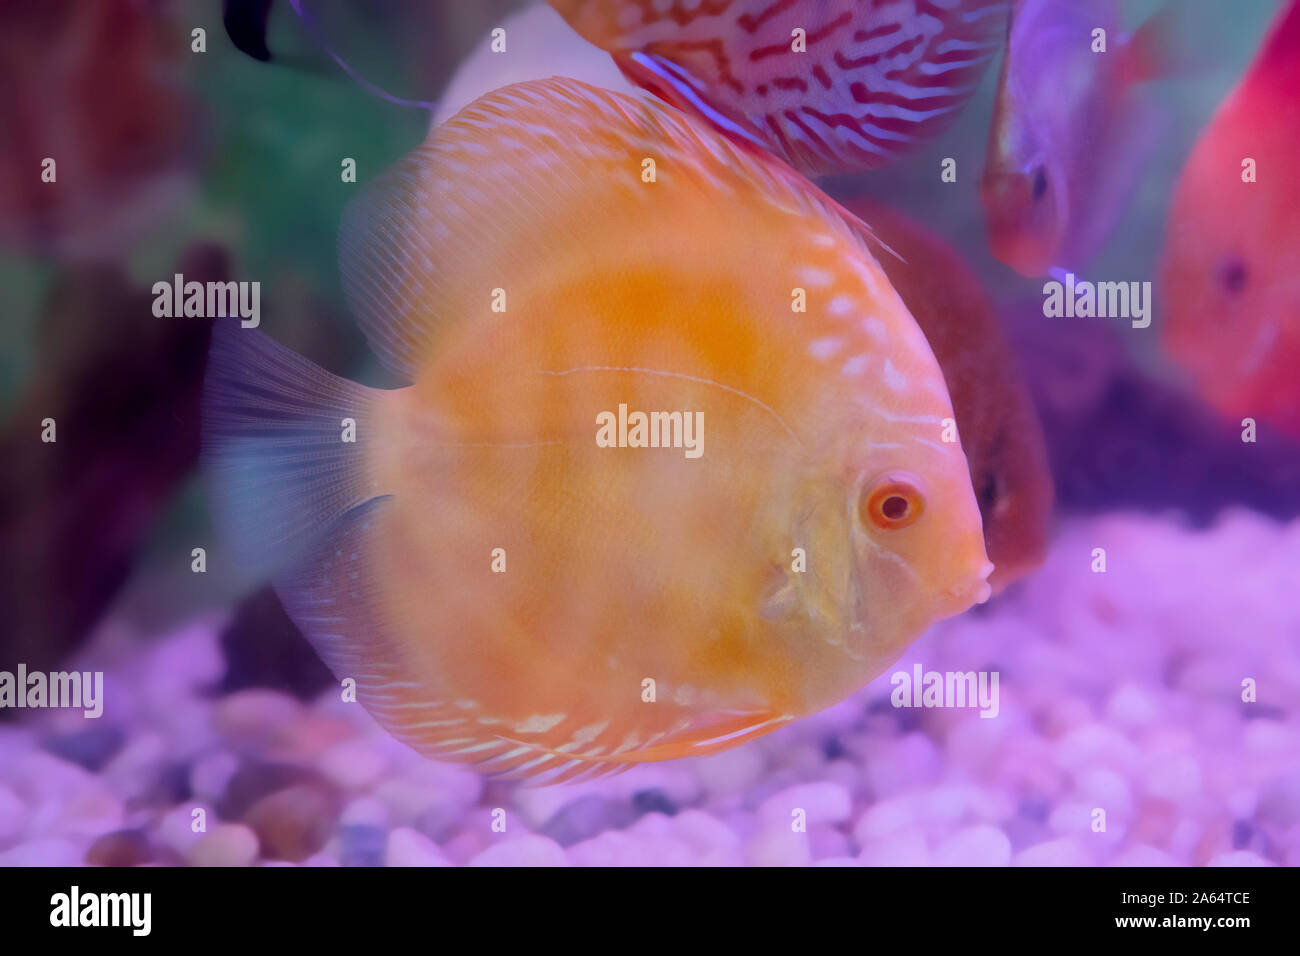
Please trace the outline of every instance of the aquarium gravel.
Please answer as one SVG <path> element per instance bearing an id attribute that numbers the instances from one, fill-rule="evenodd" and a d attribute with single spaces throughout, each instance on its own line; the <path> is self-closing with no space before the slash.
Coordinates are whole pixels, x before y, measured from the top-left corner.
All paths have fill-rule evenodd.
<path id="1" fill-rule="evenodd" d="M 118 617 L 110 618 L 72 667 L 104 671 L 105 716 L 48 710 L 0 732 L 0 864 L 408 866 L 439 865 L 1300 865 L 1300 550 L 1300 521 L 1284 524 L 1235 511 L 1204 532 L 1156 517 L 1121 514 L 1062 526 L 1043 570 L 984 609 L 937 626 L 866 690 L 828 711 L 717 756 L 638 767 L 621 775 L 555 788 L 480 777 L 466 766 L 428 761 L 394 740 L 332 686 L 308 704 L 268 687 L 213 694 L 223 670 L 218 618 L 196 620 L 157 643 L 145 643 Z M 914 708 L 901 685 L 921 671 L 996 673 L 996 718 L 982 717 L 980 706 Z"/>

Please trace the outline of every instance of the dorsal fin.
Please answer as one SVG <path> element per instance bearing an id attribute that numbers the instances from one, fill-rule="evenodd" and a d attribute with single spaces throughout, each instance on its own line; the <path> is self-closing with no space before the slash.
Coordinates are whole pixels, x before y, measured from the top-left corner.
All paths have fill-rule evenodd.
<path id="1" fill-rule="evenodd" d="M 598 223 L 613 224 L 631 249 L 648 246 L 641 233 L 662 211 L 661 198 L 640 183 L 643 158 L 657 159 L 659 189 L 713 190 L 744 215 L 747 203 L 764 203 L 794 217 L 815 216 L 870 258 L 869 231 L 806 180 L 774 157 L 741 147 L 702 123 L 644 94 L 630 95 L 600 89 L 572 79 L 553 78 L 507 86 L 480 98 L 432 132 L 427 142 L 368 185 L 347 210 L 340 232 L 339 255 L 346 296 L 372 347 L 389 368 L 413 382 L 440 323 L 473 321 L 489 312 L 494 288 L 525 287 L 530 279 L 572 265 L 577 273 L 600 254 L 589 232 Z M 674 250 L 640 249 L 640 254 L 673 254 Z"/>

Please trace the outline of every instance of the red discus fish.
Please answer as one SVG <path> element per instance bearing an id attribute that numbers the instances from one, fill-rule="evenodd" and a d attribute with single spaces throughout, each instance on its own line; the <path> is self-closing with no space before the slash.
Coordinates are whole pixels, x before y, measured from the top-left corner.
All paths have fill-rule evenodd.
<path id="1" fill-rule="evenodd" d="M 1269 421 L 1300 438 L 1300 225 L 1300 181 L 1295 164 L 1300 154 L 1300 2 L 1293 2 L 1275 24 L 1262 49 L 1237 89 L 1226 99 L 1196 145 L 1180 177 L 1170 211 L 1161 271 L 1161 287 L 1165 308 L 1161 339 L 1169 354 L 1184 367 L 1211 404 L 1230 416 L 1255 416 Z"/>
<path id="2" fill-rule="evenodd" d="M 611 54 L 630 78 L 674 105 L 698 113 L 729 134 L 771 150 L 804 172 L 817 174 L 879 168 L 942 131 L 966 102 L 1005 33 L 1006 0 L 668 0 L 549 0 L 582 36 Z"/>
<path id="3" fill-rule="evenodd" d="M 899 255 L 881 255 L 879 262 L 926 337 L 942 369 L 952 402 L 981 515 L 987 552 L 996 569 L 988 579 L 995 593 L 1040 565 L 1047 549 L 1054 493 L 1041 423 L 993 302 L 972 269 L 951 246 L 916 222 L 868 198 L 860 197 L 844 203 L 847 209 L 870 224 L 875 235 Z"/>
<path id="4" fill-rule="evenodd" d="M 184 36 L 156 5 L 120 0 L 79 3 L 70 0 L 0 3 L 0 226 L 0 246 L 76 259 L 115 259 L 174 211 L 193 190 L 193 167 L 200 151 L 195 105 L 183 89 Z"/>
<path id="5" fill-rule="evenodd" d="M 339 256 L 349 300 L 378 355 L 411 385 L 385 392 L 338 379 L 250 330 L 219 328 L 205 392 L 205 455 L 214 479 L 218 515 L 244 559 L 292 568 L 275 581 L 287 609 L 339 676 L 355 678 L 362 703 L 393 733 L 432 757 L 475 762 L 492 771 L 563 778 L 727 748 L 843 699 L 882 671 L 928 626 L 987 598 L 989 565 L 964 454 L 942 434 L 952 406 L 930 347 L 869 251 L 860 225 L 775 157 L 736 146 L 707 125 L 648 96 L 610 93 L 569 79 L 513 84 L 474 101 L 356 199 L 343 224 Z"/>

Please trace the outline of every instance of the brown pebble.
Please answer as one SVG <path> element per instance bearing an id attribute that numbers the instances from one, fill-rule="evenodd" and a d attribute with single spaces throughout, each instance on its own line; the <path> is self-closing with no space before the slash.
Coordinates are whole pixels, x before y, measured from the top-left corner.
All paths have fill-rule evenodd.
<path id="1" fill-rule="evenodd" d="M 225 820 L 240 820 L 251 807 L 263 798 L 280 790 L 302 784 L 313 784 L 328 788 L 332 786 L 327 779 L 313 769 L 289 763 L 246 762 L 232 775 L 226 785 L 225 791 L 217 806 L 218 815 Z"/>
<path id="2" fill-rule="evenodd" d="M 147 835 L 142 830 L 121 830 L 108 833 L 96 839 L 87 852 L 86 861 L 89 865 L 108 867 L 132 867 L 154 862 L 156 855 Z"/>
<path id="3" fill-rule="evenodd" d="M 334 789 L 311 783 L 291 786 L 263 798 L 253 805 L 243 817 L 243 821 L 258 834 L 264 858 L 300 862 L 320 851 L 333 834 L 342 810 L 342 800 Z"/>

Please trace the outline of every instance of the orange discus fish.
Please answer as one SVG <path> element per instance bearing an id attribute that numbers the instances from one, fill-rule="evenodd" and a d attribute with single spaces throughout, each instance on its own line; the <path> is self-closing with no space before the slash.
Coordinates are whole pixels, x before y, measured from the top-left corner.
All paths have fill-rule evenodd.
<path id="1" fill-rule="evenodd" d="M 987 598 L 989 571 L 976 502 L 960 445 L 941 441 L 942 420 L 953 414 L 941 374 L 925 339 L 863 242 L 861 225 L 777 160 L 737 147 L 703 124 L 660 103 L 554 78 L 507 87 L 474 101 L 360 195 L 344 219 L 339 254 L 349 301 L 377 354 L 411 385 L 385 392 L 335 378 L 253 331 L 219 328 L 205 391 L 205 453 L 214 483 L 218 515 L 247 561 L 290 564 L 275 582 L 288 610 L 340 678 L 355 678 L 362 703 L 395 735 L 431 757 L 475 762 L 485 771 L 562 780 L 727 748 L 843 699 L 882 671 L 928 626 Z"/>
<path id="2" fill-rule="evenodd" d="M 981 515 L 987 552 L 996 569 L 988 579 L 995 593 L 1036 568 L 1044 560 L 1050 529 L 1054 492 L 1041 423 L 995 307 L 977 276 L 956 250 L 916 222 L 872 200 L 860 197 L 844 203 L 850 211 L 871 224 L 872 231 L 899 256 L 881 256 L 880 263 L 927 339 L 942 369 L 951 398 Z"/>
<path id="3" fill-rule="evenodd" d="M 1169 354 L 1185 369 L 1210 403 L 1226 415 L 1260 417 L 1300 439 L 1300 228 L 1297 224 L 1300 192 L 1295 162 L 1300 155 L 1300 2 L 1293 2 L 1276 23 L 1243 81 L 1222 105 L 1194 149 L 1180 177 L 1171 206 L 1161 269 L 1161 293 L 1166 304 L 1161 339 Z"/>

